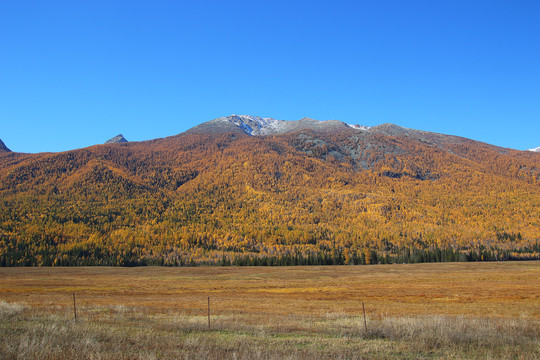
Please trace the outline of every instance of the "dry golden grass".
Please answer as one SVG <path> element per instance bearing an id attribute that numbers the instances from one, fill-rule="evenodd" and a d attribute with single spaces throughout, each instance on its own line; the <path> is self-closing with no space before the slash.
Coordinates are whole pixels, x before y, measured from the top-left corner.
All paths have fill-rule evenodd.
<path id="1" fill-rule="evenodd" d="M 0 300 L 27 304 L 35 307 L 66 306 L 72 301 L 71 294 L 75 291 L 80 305 L 108 305 L 143 306 L 156 312 L 173 310 L 204 314 L 207 296 L 211 297 L 214 310 L 220 314 L 259 313 L 287 315 L 320 315 L 335 312 L 358 316 L 361 312 L 361 303 L 365 302 L 368 312 L 373 316 L 456 315 L 472 316 L 540 318 L 540 262 L 496 262 L 492 263 L 446 263 L 395 265 L 306 267 L 223 267 L 177 268 L 150 267 L 130 268 L 81 267 L 73 268 L 0 268 Z"/>
<path id="2" fill-rule="evenodd" d="M 462 263 L 364 266 L 260 268 L 0 268 L 0 358 L 11 359 L 167 359 L 171 358 L 200 359 L 369 359 L 434 358 L 457 359 L 536 359 L 540 357 L 540 262 L 507 262 L 503 263 Z M 212 331 L 207 331 L 207 295 L 212 299 Z M 78 322 L 73 321 L 72 292 L 77 296 Z M 366 303 L 368 331 L 363 330 L 362 301 Z"/>

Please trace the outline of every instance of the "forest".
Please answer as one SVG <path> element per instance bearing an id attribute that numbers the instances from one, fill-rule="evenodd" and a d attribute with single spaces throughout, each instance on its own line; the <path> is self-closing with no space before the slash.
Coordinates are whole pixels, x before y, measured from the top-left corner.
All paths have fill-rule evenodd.
<path id="1" fill-rule="evenodd" d="M 151 265 L 174 266 L 228 265 L 241 266 L 324 265 L 540 259 L 540 154 L 500 148 L 466 139 L 452 137 L 422 138 L 387 134 L 353 135 L 349 134 L 323 134 L 302 131 L 293 134 L 259 137 L 224 134 L 216 135 L 184 134 L 145 142 L 102 145 L 61 153 L 24 154 L 0 153 L 0 266 L 134 266 Z"/>

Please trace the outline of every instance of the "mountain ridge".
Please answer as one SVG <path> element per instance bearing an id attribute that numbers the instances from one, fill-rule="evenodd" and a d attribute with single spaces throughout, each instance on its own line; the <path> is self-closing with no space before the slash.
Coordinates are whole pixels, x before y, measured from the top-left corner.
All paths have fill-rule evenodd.
<path id="1" fill-rule="evenodd" d="M 230 132 L 242 133 L 252 136 L 263 136 L 287 134 L 305 130 L 323 133 L 334 133 L 353 130 L 383 133 L 387 135 L 397 135 L 414 134 L 417 136 L 424 134 L 432 137 L 441 137 L 445 136 L 479 142 L 479 141 L 459 136 L 426 131 L 422 130 L 407 128 L 391 123 L 385 123 L 371 127 L 357 124 L 353 125 L 337 120 L 326 120 L 322 121 L 306 117 L 299 120 L 277 120 L 273 118 L 263 118 L 258 116 L 248 115 L 238 115 L 234 114 L 229 116 L 217 118 L 203 123 L 186 130 L 185 133 L 189 134 L 193 133 L 200 134 L 222 134 Z M 484 143 L 500 149 L 504 149 L 496 145 Z"/>
<path id="2" fill-rule="evenodd" d="M 352 129 L 359 130 L 368 129 L 368 127 L 362 126 L 353 126 L 337 120 L 331 120 L 321 121 L 309 118 L 303 118 L 299 120 L 277 120 L 273 118 L 263 118 L 258 116 L 248 115 L 238 115 L 234 114 L 229 116 L 217 118 L 201 124 L 187 130 L 186 133 L 212 134 L 229 132 L 230 131 L 236 132 L 240 131 L 251 136 L 264 136 L 285 134 L 303 130 L 310 130 L 320 132 L 334 132 Z"/>
<path id="3" fill-rule="evenodd" d="M 331 120 L 321 121 L 306 117 L 299 120 L 277 120 L 273 118 L 266 118 L 250 115 L 233 115 L 217 118 L 197 125 L 181 133 L 168 137 L 174 137 L 186 134 L 201 134 L 214 135 L 230 133 L 234 133 L 238 135 L 259 136 L 272 136 L 293 133 L 303 131 L 312 131 L 316 133 L 333 133 L 357 131 L 362 132 L 382 133 L 387 135 L 398 136 L 407 134 L 426 141 L 439 139 L 439 141 L 444 137 L 459 139 L 481 143 L 483 142 L 459 136 L 426 131 L 422 130 L 407 128 L 391 123 L 386 123 L 373 126 L 367 126 L 356 124 L 352 125 L 338 120 Z M 102 144 L 126 143 L 128 142 L 122 134 L 119 134 Z M 487 143 L 483 143 L 503 151 L 514 150 Z M 161 140 L 159 138 L 142 141 L 145 142 L 153 142 Z M 0 150 L 11 152 L 4 144 Z M 526 150 L 527 151 L 540 152 L 540 146 L 539 148 Z"/>

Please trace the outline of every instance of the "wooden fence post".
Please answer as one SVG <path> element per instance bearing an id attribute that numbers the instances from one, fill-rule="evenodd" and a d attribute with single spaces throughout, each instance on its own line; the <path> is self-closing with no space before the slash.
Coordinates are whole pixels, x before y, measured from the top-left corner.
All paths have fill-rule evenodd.
<path id="1" fill-rule="evenodd" d="M 210 315 L 210 298 L 208 295 L 208 329 L 210 332 L 211 328 Z"/>
<path id="2" fill-rule="evenodd" d="M 367 326 L 366 315 L 364 302 L 362 302 L 363 310 L 364 322 L 365 328 L 365 332 L 367 335 Z"/>
<path id="3" fill-rule="evenodd" d="M 76 322 L 77 320 L 77 315 L 76 306 L 75 293 L 73 293 L 73 302 L 74 318 Z"/>

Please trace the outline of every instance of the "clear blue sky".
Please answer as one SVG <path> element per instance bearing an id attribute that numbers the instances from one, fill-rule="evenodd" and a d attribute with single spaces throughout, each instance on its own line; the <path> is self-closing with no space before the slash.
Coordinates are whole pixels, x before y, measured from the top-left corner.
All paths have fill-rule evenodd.
<path id="1" fill-rule="evenodd" d="M 136 1 L 20 1 L 1 1 L 0 11 L 0 137 L 13 151 L 28 152 L 61 151 L 99 144 L 121 132 L 131 142 L 178 134 L 202 122 L 236 113 L 292 120 L 309 117 L 321 120 L 335 119 L 369 126 L 390 122 L 406 127 L 457 135 L 516 149 L 540 147 L 540 0 L 478 1 L 384 1 Z"/>

